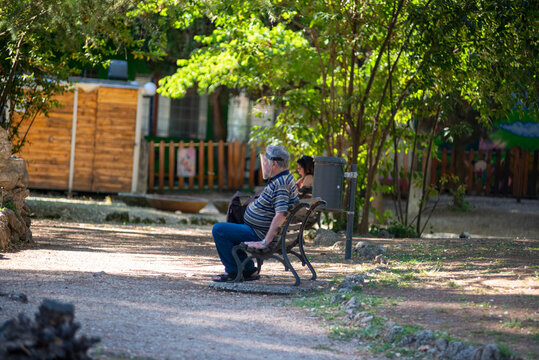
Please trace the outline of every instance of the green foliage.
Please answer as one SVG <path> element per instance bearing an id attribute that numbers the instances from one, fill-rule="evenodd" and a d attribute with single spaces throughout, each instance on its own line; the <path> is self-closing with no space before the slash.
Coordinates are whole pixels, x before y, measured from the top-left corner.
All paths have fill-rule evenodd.
<path id="1" fill-rule="evenodd" d="M 420 237 L 420 234 L 416 232 L 412 225 L 406 225 L 399 221 L 393 220 L 387 226 L 383 226 L 371 225 L 370 233 L 376 236 L 381 232 L 379 231 L 385 230 L 396 238 L 416 238 Z"/>
<path id="2" fill-rule="evenodd" d="M 452 175 L 442 179 L 443 183 L 448 185 L 451 193 L 453 197 L 453 203 L 451 208 L 456 211 L 461 212 L 469 212 L 473 207 L 473 205 L 465 199 L 466 193 L 466 188 L 467 188 L 466 184 L 461 184 L 458 176 Z"/>
<path id="3" fill-rule="evenodd" d="M 498 347 L 500 351 L 500 354 L 504 357 L 509 358 L 512 354 L 512 353 L 509 348 L 506 344 L 499 344 Z"/>
<path id="4" fill-rule="evenodd" d="M 16 213 L 17 213 L 17 210 L 15 206 L 12 202 L 8 201 L 9 202 L 2 203 L 0 207 L 0 211 L 3 207 L 4 208 L 11 210 Z"/>
<path id="5" fill-rule="evenodd" d="M 432 0 L 361 2 L 338 2 L 293 0 L 211 1 L 199 2 L 156 1 L 155 12 L 177 11 L 178 27 L 193 29 L 195 19 L 203 19 L 211 24 L 214 31 L 195 35 L 198 45 L 188 58 L 179 58 L 177 72 L 161 80 L 160 93 L 181 98 L 187 89 L 196 85 L 200 92 L 211 92 L 222 86 L 248 93 L 253 99 L 272 103 L 281 110 L 274 128 L 253 130 L 253 139 L 282 143 L 299 154 L 347 157 L 349 164 L 358 164 L 358 187 L 365 199 L 362 208 L 362 231 L 366 231 L 371 196 L 376 186 L 376 171 L 390 143 L 414 149 L 425 149 L 421 144 L 430 144 L 441 128 L 448 128 L 449 135 L 465 127 L 459 119 L 473 106 L 485 120 L 496 112 L 506 111 L 519 102 L 529 109 L 537 109 L 537 45 L 533 16 L 538 11 L 528 2 L 514 2 L 509 0 L 473 2 Z M 409 224 L 406 214 L 400 219 Z M 428 146 L 429 152 L 434 154 L 435 148 Z M 416 231 L 420 232 L 419 219 Z"/>
<path id="6" fill-rule="evenodd" d="M 105 66 L 110 58 L 140 58 L 159 57 L 163 55 L 162 39 L 158 25 L 160 20 L 152 13 L 143 16 L 135 2 L 124 0 L 91 0 L 87 1 L 67 0 L 42 0 L 38 1 L 20 0 L 5 0 L 0 6 L 0 73 L 4 74 L 1 80 L 0 103 L 0 125 L 9 130 L 9 138 L 14 143 L 13 152 L 18 152 L 25 142 L 26 134 L 39 114 L 47 115 L 52 108 L 61 105 L 53 98 L 69 90 L 69 76 L 80 72 L 82 66 Z M 27 129 L 25 133 L 18 133 L 23 129 Z"/>

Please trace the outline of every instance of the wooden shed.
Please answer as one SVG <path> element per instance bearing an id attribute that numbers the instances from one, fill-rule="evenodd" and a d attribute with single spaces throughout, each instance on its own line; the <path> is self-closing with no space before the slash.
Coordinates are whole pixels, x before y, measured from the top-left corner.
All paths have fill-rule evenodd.
<path id="1" fill-rule="evenodd" d="M 140 172 L 145 174 L 147 170 L 140 168 L 142 107 L 142 87 L 137 84 L 111 81 L 77 82 L 72 91 L 56 99 L 64 106 L 52 110 L 47 117 L 41 116 L 36 119 L 27 136 L 28 143 L 23 147 L 19 155 L 26 160 L 29 177 L 29 187 L 34 188 L 74 191 L 109 192 L 128 192 L 145 191 L 145 181 L 139 181 Z"/>

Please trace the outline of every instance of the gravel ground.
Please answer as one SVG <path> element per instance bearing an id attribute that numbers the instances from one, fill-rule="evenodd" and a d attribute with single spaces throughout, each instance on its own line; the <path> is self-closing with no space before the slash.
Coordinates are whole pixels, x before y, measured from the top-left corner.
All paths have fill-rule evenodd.
<path id="1" fill-rule="evenodd" d="M 82 224 L 67 224 L 57 221 L 44 220 L 34 222 L 33 231 L 38 247 L 21 251 L 5 253 L 0 261 L 0 293 L 25 293 L 29 301 L 25 304 L 0 296 L 0 321 L 4 322 L 21 310 L 29 315 L 35 313 L 42 299 L 50 298 L 75 304 L 76 320 L 82 324 L 81 334 L 100 336 L 103 340 L 92 351 L 97 358 L 109 359 L 137 357 L 159 359 L 335 359 L 370 358 L 353 344 L 332 341 L 318 321 L 302 311 L 285 306 L 291 302 L 289 297 L 226 292 L 209 289 L 209 276 L 222 270 L 216 263 L 216 255 L 204 255 L 200 248 L 209 247 L 210 226 L 180 230 L 167 227 L 144 227 Z"/>
<path id="2" fill-rule="evenodd" d="M 29 201 L 42 209 L 59 212 L 62 218 L 58 220 L 35 220 L 32 226 L 36 246 L 28 249 L 0 254 L 0 293 L 25 293 L 29 299 L 27 305 L 0 295 L 0 323 L 22 311 L 29 315 L 36 312 L 43 298 L 50 298 L 75 304 L 76 320 L 82 324 L 81 334 L 101 337 L 103 341 L 91 351 L 97 359 L 139 358 L 149 359 L 375 359 L 353 342 L 340 342 L 330 339 L 322 323 L 307 312 L 290 306 L 293 296 L 264 295 L 217 291 L 209 288 L 209 276 L 222 271 L 211 241 L 211 226 L 185 225 L 185 215 L 159 212 L 150 209 L 130 208 L 115 202 L 76 203 L 75 208 L 85 209 L 82 223 L 71 206 L 51 206 L 50 199 L 34 198 Z M 475 207 L 470 213 L 447 212 L 445 204 L 441 204 L 432 219 L 431 237 L 437 234 L 455 237 L 462 231 L 483 236 L 531 236 L 537 240 L 539 232 L 539 201 L 524 201 L 519 204 L 513 199 L 479 199 L 470 199 Z M 127 211 L 142 218 L 164 218 L 167 225 L 124 225 L 102 224 L 103 218 L 109 211 Z M 278 263 L 272 262 L 264 266 L 266 280 L 281 269 Z M 216 213 L 210 206 L 200 216 L 220 220 L 224 217 Z M 335 272 L 349 271 L 343 262 Z M 326 276 L 331 276 L 332 269 L 328 269 Z"/>

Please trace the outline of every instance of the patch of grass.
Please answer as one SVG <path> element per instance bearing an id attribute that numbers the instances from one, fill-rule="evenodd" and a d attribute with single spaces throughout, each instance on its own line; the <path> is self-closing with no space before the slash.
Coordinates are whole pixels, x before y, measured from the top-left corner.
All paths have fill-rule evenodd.
<path id="1" fill-rule="evenodd" d="M 504 321 L 501 326 L 505 328 L 508 328 L 521 329 L 523 326 L 522 322 L 516 319 L 509 319 L 505 321 Z"/>
<path id="2" fill-rule="evenodd" d="M 317 350 L 321 350 L 334 351 L 334 349 L 329 346 L 321 345 L 317 345 L 310 348 L 313 348 L 311 349 Z"/>
<path id="3" fill-rule="evenodd" d="M 492 307 L 492 304 L 488 302 L 477 303 L 473 302 L 468 302 L 462 305 L 464 306 L 471 307 L 475 307 L 488 308 Z"/>
<path id="4" fill-rule="evenodd" d="M 442 260 L 445 260 L 453 257 L 453 255 L 448 253 L 446 248 L 440 245 L 434 245 L 420 240 L 416 243 L 400 247 L 399 251 L 392 251 L 388 254 L 391 259 L 394 259 L 400 262 L 410 264 L 431 264 L 433 265 L 440 264 Z"/>
<path id="5" fill-rule="evenodd" d="M 409 287 L 413 286 L 415 282 L 419 280 L 416 269 L 400 268 L 390 268 L 383 272 L 371 275 L 371 280 L 367 286 L 372 287 L 378 286 L 399 287 Z"/>
<path id="6" fill-rule="evenodd" d="M 461 270 L 475 270 L 479 269 L 479 267 L 467 261 L 465 263 L 461 265 L 456 267 L 456 269 Z"/>
<path id="7" fill-rule="evenodd" d="M 505 344 L 498 344 L 498 347 L 500 351 L 500 354 L 505 357 L 509 357 L 512 353 L 509 349 L 509 347 Z"/>
<path id="8" fill-rule="evenodd" d="M 434 276 L 443 269 L 443 265 L 442 265 L 441 261 L 437 261 L 435 264 L 431 265 L 427 265 L 426 268 L 420 270 L 420 274 L 426 276 Z"/>
<path id="9" fill-rule="evenodd" d="M 481 295 L 486 293 L 485 289 L 481 288 L 477 288 L 479 289 L 473 289 L 472 288 L 471 293 L 473 293 Z"/>
<path id="10" fill-rule="evenodd" d="M 342 326 L 337 326 L 333 328 L 332 328 L 329 335 L 330 339 L 341 341 L 346 341 L 359 336 L 362 329 L 346 327 Z"/>

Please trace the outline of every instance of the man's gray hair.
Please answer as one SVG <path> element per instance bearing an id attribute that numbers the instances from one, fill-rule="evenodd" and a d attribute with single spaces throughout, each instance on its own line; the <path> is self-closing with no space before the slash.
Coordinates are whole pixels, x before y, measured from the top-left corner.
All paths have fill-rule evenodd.
<path id="1" fill-rule="evenodd" d="M 290 156 L 288 152 L 283 146 L 275 145 L 268 145 L 266 148 L 266 157 L 270 160 L 276 161 L 278 166 L 281 168 L 288 169 Z"/>

